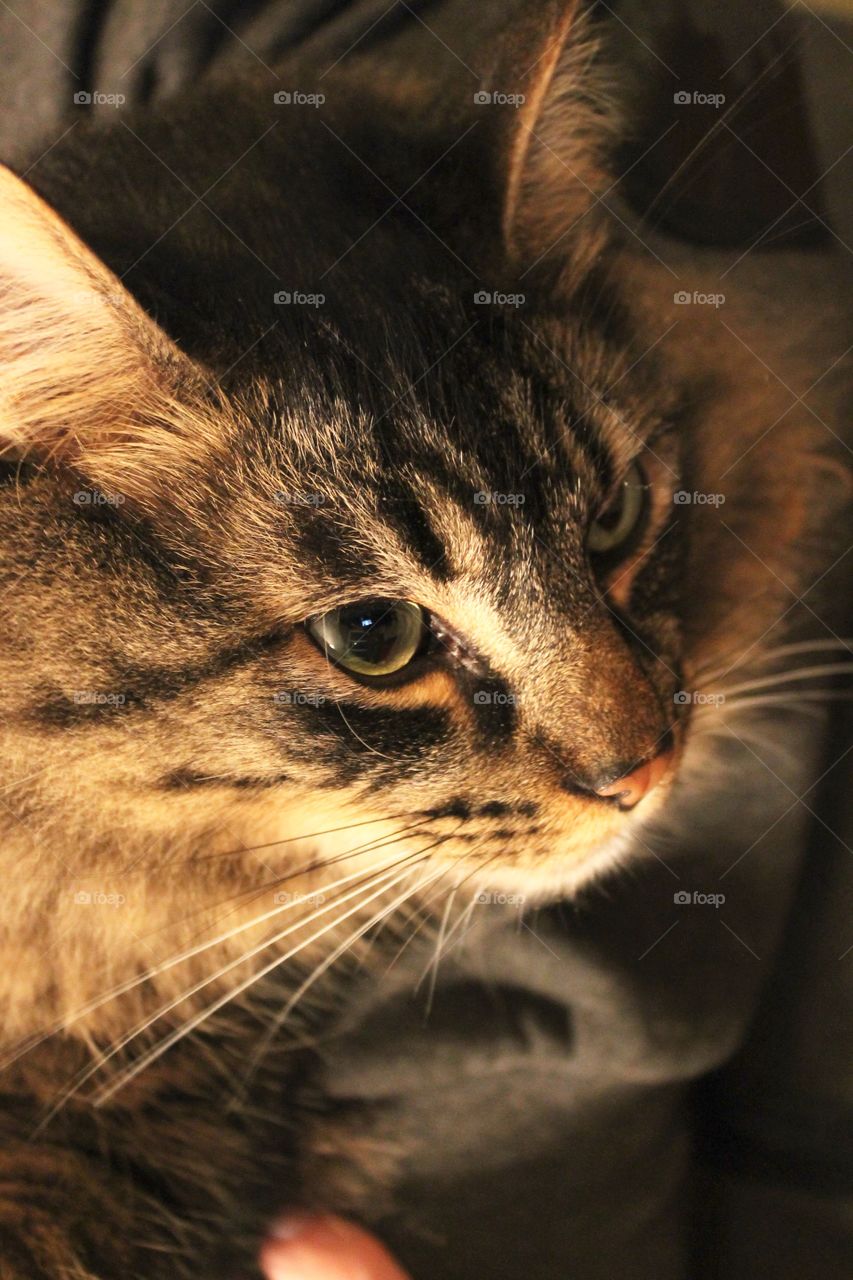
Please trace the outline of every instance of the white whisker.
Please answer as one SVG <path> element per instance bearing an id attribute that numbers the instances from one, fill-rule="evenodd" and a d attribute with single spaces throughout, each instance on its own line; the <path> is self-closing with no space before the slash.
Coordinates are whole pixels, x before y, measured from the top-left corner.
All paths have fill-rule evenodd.
<path id="1" fill-rule="evenodd" d="M 162 1005 L 152 1014 L 143 1019 L 106 1049 L 98 1058 L 78 1075 L 41 1121 L 36 1132 L 40 1132 L 66 1103 L 113 1057 L 157 1021 L 203 989 L 261 952 L 360 894 L 365 888 L 369 888 L 393 875 L 400 863 L 398 858 L 389 863 L 381 863 L 382 870 L 376 875 L 362 870 L 362 877 L 367 883 L 361 883 L 348 892 L 335 898 L 332 903 L 324 905 L 230 961 L 170 1001 Z M 279 906 L 273 913 L 265 913 L 264 920 L 271 914 L 280 914 L 295 903 Z M 254 919 L 247 928 L 259 922 Z M 244 930 L 236 929 L 231 936 Z"/>
<path id="2" fill-rule="evenodd" d="M 441 918 L 434 955 L 427 971 L 430 976 L 425 1012 L 425 1016 L 428 1017 L 432 1009 L 441 958 L 449 919 L 458 886 L 454 885 L 448 892 Z M 425 973 L 420 981 L 424 981 Z"/>
<path id="3" fill-rule="evenodd" d="M 842 638 L 832 639 L 827 638 L 810 641 L 799 641 L 771 647 L 749 657 L 749 664 L 764 663 L 803 652 L 841 649 L 853 653 L 853 638 L 846 639 Z M 693 674 L 696 680 L 702 682 L 710 682 L 718 680 L 737 668 L 739 664 L 737 660 L 727 666 L 719 665 L 709 671 L 708 665 L 699 667 Z"/>
<path id="4" fill-rule="evenodd" d="M 432 893 L 423 904 L 418 904 L 423 915 L 419 924 L 414 928 L 395 954 L 385 970 L 386 975 L 399 961 L 404 953 L 427 923 L 429 919 L 427 908 L 437 895 Z M 499 853 L 486 860 L 485 864 L 478 864 L 454 887 L 458 890 L 474 876 L 500 858 Z M 471 854 L 483 845 L 485 841 L 481 839 L 466 853 L 466 861 L 470 859 Z M 455 924 L 451 929 L 451 935 L 455 930 Z M 472 906 L 476 904 L 476 899 L 473 900 Z"/>
<path id="5" fill-rule="evenodd" d="M 147 868 L 164 866 L 171 867 L 180 867 L 189 862 L 194 865 L 212 860 L 249 854 L 262 850 L 315 839 L 319 837 L 359 828 L 368 825 L 376 825 L 389 819 L 385 817 L 379 817 L 310 832 L 250 846 L 244 846 L 220 852 L 198 856 L 194 856 L 178 861 L 173 860 L 160 864 L 147 864 Z M 415 816 L 415 811 L 394 815 L 398 818 L 405 818 Z"/>
<path id="6" fill-rule="evenodd" d="M 386 918 L 422 888 L 445 875 L 448 869 L 437 868 L 434 872 L 420 880 L 413 886 L 408 888 L 391 903 L 386 904 L 363 925 L 356 930 L 313 970 L 289 999 L 282 1010 L 277 1015 L 253 1057 L 243 1085 L 244 1089 L 276 1034 L 285 1023 L 299 1002 L 314 983 L 371 928 Z M 441 844 L 452 837 L 440 838 L 435 844 Z M 436 846 L 430 845 L 428 850 Z"/>
<path id="7" fill-rule="evenodd" d="M 794 709 L 805 703 L 830 703 L 834 701 L 845 701 L 850 699 L 852 693 L 839 690 L 825 689 L 799 692 L 757 695 L 753 697 L 741 697 L 726 703 L 724 707 L 711 709 L 724 714 L 730 710 L 741 710 L 747 708 L 775 705 L 789 706 Z"/>
<path id="8" fill-rule="evenodd" d="M 426 1017 L 431 1012 L 440 961 L 443 955 L 448 954 L 448 944 L 463 921 L 469 919 L 477 902 L 476 894 L 472 899 L 469 905 L 448 930 L 446 930 L 447 920 L 456 894 L 474 875 L 484 870 L 484 866 L 475 866 L 471 871 L 453 886 L 442 919 L 437 945 L 426 1009 Z M 500 854 L 495 854 L 485 862 L 485 868 L 500 859 Z M 419 979 L 418 988 L 424 980 L 429 969 Z"/>
<path id="9" fill-rule="evenodd" d="M 832 675 L 853 675 L 853 662 L 844 663 L 828 663 L 765 676 L 730 687 L 721 686 L 720 691 L 728 698 L 742 692 L 751 692 L 757 689 Z"/>
<path id="10" fill-rule="evenodd" d="M 175 1044 L 193 1032 L 209 1018 L 259 981 L 354 914 L 413 871 L 409 867 L 359 901 L 345 913 L 317 931 L 240 983 L 233 989 L 217 999 L 171 1033 L 155 1047 L 145 1054 L 115 1081 L 98 1092 L 93 1100 L 94 1106 L 101 1106 Z M 276 944 L 304 921 L 274 937 L 227 967 L 232 968 L 263 949 Z M 172 1004 L 171 1009 L 218 977 L 221 973 L 198 985 L 193 991 Z M 339 899 L 331 906 L 339 906 L 343 899 Z M 343 900 L 353 896 L 348 893 Z"/>
<path id="11" fill-rule="evenodd" d="M 289 883 L 302 875 L 347 861 L 357 855 L 376 851 L 397 842 L 431 821 L 428 816 L 419 821 L 399 829 L 391 834 L 372 838 L 368 841 L 343 853 L 319 862 L 315 860 L 283 875 L 263 882 L 260 886 L 245 890 L 224 900 L 217 901 L 213 906 L 225 906 L 236 903 L 230 910 L 217 917 L 210 925 L 201 930 L 202 934 L 214 925 L 234 914 L 244 906 L 260 898 L 268 891 Z M 195 912 L 178 921 L 170 922 L 163 928 L 171 929 L 201 913 Z M 201 911 L 210 910 L 209 906 Z M 150 933 L 143 937 L 152 937 Z"/>
<path id="12" fill-rule="evenodd" d="M 60 1019 L 41 1032 L 29 1037 L 0 1059 L 0 1073 L 50 1037 L 69 1029 L 84 1017 L 148 981 L 152 980 L 173 967 L 228 941 L 232 938 L 299 904 L 293 902 L 282 904 L 206 941 L 187 948 L 162 963 L 126 980 Z M 330 861 L 329 865 L 360 853 L 369 853 L 402 839 L 411 827 L 393 836 L 370 841 Z M 367 873 L 363 867 L 320 888 L 317 892 L 329 892 Z M 249 891 L 257 896 L 293 877 L 289 876 L 269 881 L 259 890 Z M 376 870 L 386 864 L 378 863 L 370 870 Z"/>

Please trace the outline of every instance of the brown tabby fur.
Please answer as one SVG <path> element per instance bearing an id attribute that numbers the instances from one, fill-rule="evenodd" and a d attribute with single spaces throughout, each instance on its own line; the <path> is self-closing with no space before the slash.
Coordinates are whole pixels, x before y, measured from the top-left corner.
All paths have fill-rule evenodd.
<path id="1" fill-rule="evenodd" d="M 0 804 L 5 874 L 0 963 L 6 1065 L 0 1160 L 0 1279 L 37 1280 L 247 1275 L 270 1215 L 293 1201 L 357 1209 L 362 1163 L 381 1183 L 396 1157 L 363 1134 L 332 1135 L 299 1119 L 300 1037 L 274 1038 L 252 1083 L 251 1103 L 223 1113 L 271 1022 L 305 978 L 376 911 L 419 885 L 424 898 L 465 878 L 543 899 L 572 891 L 631 852 L 631 832 L 666 802 L 671 780 L 629 816 L 573 784 L 621 773 L 673 731 L 679 757 L 692 729 L 673 692 L 706 687 L 708 672 L 789 633 L 773 625 L 833 558 L 832 517 L 844 501 L 844 482 L 821 428 L 706 309 L 695 308 L 648 359 L 640 359 L 671 316 L 673 281 L 617 231 L 591 195 L 609 187 L 608 145 L 621 126 L 606 81 L 568 6 L 550 6 L 507 39 L 494 83 L 529 95 L 524 112 L 496 114 L 459 150 L 490 210 L 472 219 L 462 196 L 427 182 L 416 205 L 495 288 L 519 286 L 536 299 L 510 349 L 544 382 L 570 381 L 576 418 L 590 421 L 617 471 L 643 451 L 654 493 L 651 531 L 634 554 L 593 583 L 583 553 L 584 502 L 567 483 L 488 523 L 423 467 L 419 497 L 450 569 L 432 574 L 374 499 L 388 464 L 361 446 L 371 415 L 340 403 L 300 415 L 286 402 L 291 371 L 258 326 L 203 342 L 156 321 L 91 249 L 98 227 L 73 234 L 75 170 L 48 192 L 62 217 L 11 173 L 3 172 L 0 436 L 19 473 L 1 492 L 3 643 L 0 720 L 4 772 Z M 300 627 L 306 617 L 366 595 L 413 599 L 450 624 L 470 652 L 394 689 L 367 688 L 327 663 Z M 341 71 L 326 120 L 356 148 L 390 156 L 395 192 L 428 167 L 409 135 L 430 87 L 405 92 L 374 77 L 372 100 Z M 583 488 L 594 484 L 588 456 L 568 430 L 537 437 L 537 404 L 496 343 L 495 396 Z M 150 1045 L 300 943 L 306 946 L 95 1109 L 87 1099 Z M 438 323 L 439 346 L 410 364 L 383 403 L 401 420 L 429 359 L 441 364 L 431 406 L 488 358 Z M 602 270 L 637 336 L 632 347 L 606 342 L 576 303 L 579 282 Z M 460 670 L 473 654 L 517 697 L 517 722 L 480 721 Z M 487 485 L 449 405 L 436 438 L 471 494 Z M 172 1006 L 37 1130 L 75 1076 L 162 1006 Z M 301 690 L 342 706 L 325 722 L 274 702 L 276 690 Z M 429 119 L 445 150 L 458 136 L 467 105 L 442 98 Z M 725 493 L 724 522 L 702 508 L 672 508 L 672 487 Z M 234 936 L 98 1004 L 104 994 L 228 929 Z M 334 980 L 299 1007 L 307 1037 L 340 998 Z M 731 308 L 726 320 L 765 352 L 777 326 Z M 415 872 L 371 899 L 368 872 L 410 856 Z M 337 908 L 304 924 L 317 901 L 279 914 L 275 894 L 323 892 Z M 329 561 L 302 560 L 303 520 L 320 520 Z M 776 343 L 774 359 L 800 391 L 815 377 L 808 351 L 801 370 Z M 275 504 L 280 490 L 320 493 L 316 514 Z M 120 507 L 89 510 L 73 500 L 80 490 L 120 496 Z M 217 232 L 201 209 L 187 222 L 187 238 Z M 369 132 L 393 102 L 396 138 Z M 121 693 L 121 705 L 74 702 L 78 693 Z M 79 902 L 79 894 L 122 896 L 117 905 Z M 556 504 L 531 533 L 528 512 Z"/>

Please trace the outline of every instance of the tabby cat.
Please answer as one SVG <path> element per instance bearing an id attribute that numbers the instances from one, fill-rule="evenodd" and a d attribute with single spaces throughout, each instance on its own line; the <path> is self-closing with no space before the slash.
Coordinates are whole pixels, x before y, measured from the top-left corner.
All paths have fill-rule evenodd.
<path id="1" fill-rule="evenodd" d="M 603 203 L 625 121 L 595 31 L 564 5 L 538 5 L 495 49 L 484 101 L 385 73 L 286 66 L 277 101 L 265 76 L 203 83 L 162 109 L 79 126 L 27 175 L 0 175 L 2 719 L 2 997 L 4 1042 L 0 1160 L 0 1277 L 11 1279 L 248 1276 L 271 1215 L 294 1203 L 341 1209 L 331 1189 L 309 1176 L 312 1126 L 297 1104 L 304 1045 L 339 1005 L 338 961 L 369 946 L 386 916 L 467 908 L 484 888 L 547 902 L 644 853 L 635 834 L 665 809 L 690 761 L 698 702 L 735 663 L 739 680 L 768 669 L 761 654 L 802 640 L 797 613 L 775 628 L 796 593 L 834 557 L 831 529 L 843 490 L 824 434 L 801 405 L 766 435 L 789 402 L 723 330 L 711 308 L 696 307 L 671 338 L 673 280 Z"/>

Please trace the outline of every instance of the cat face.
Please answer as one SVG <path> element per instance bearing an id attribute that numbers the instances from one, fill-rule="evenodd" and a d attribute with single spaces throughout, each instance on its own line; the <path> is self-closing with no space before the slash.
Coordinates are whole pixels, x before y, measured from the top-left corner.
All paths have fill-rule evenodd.
<path id="1" fill-rule="evenodd" d="M 386 317 L 388 341 L 361 342 L 344 317 L 315 323 L 304 358 L 304 324 L 278 331 L 226 390 L 182 369 L 183 388 L 170 405 L 154 385 L 143 455 L 134 440 L 107 436 L 87 462 L 11 475 L 3 495 L 19 557 L 31 566 L 17 588 L 10 651 L 20 653 L 11 708 L 30 748 L 41 743 L 55 762 L 35 792 L 44 820 L 74 824 L 79 805 L 100 841 L 158 842 L 176 830 L 208 847 L 222 829 L 250 844 L 375 818 L 411 827 L 419 843 L 471 867 L 552 874 L 582 867 L 628 819 L 619 780 L 650 760 L 668 764 L 678 729 L 678 548 L 667 543 L 679 473 L 679 421 L 653 376 L 632 377 L 630 348 L 606 346 L 601 334 L 535 312 L 482 319 L 477 299 L 420 288 L 413 318 Z M 173 380 L 161 335 L 146 334 L 149 356 Z"/>
<path id="2" fill-rule="evenodd" d="M 509 249 L 493 264 L 486 294 L 444 240 L 424 250 L 425 233 L 394 219 L 361 247 L 352 210 L 370 224 L 371 179 L 352 193 L 345 264 L 326 280 L 322 306 L 286 307 L 244 253 L 225 282 L 222 242 L 197 254 L 213 224 L 206 210 L 185 221 L 169 250 L 134 223 L 106 259 L 129 268 L 138 303 L 104 264 L 24 183 L 4 174 L 1 195 L 14 233 L 5 246 L 6 437 L 3 538 L 14 607 L 8 612 L 4 695 L 9 757 L 18 773 L 46 757 L 22 802 L 39 843 L 90 851 L 101 866 L 183 850 L 202 860 L 222 850 L 263 847 L 273 876 L 353 853 L 353 829 L 362 824 L 365 851 L 432 858 L 506 884 L 572 885 L 598 867 L 606 843 L 656 804 L 672 779 L 683 735 L 679 672 L 684 658 L 679 620 L 682 547 L 671 534 L 685 428 L 682 404 L 643 342 L 602 255 L 603 233 L 595 218 L 559 250 L 556 277 L 572 270 L 572 299 L 531 277 L 522 304 L 499 288 L 512 274 Z M 254 258 L 278 263 L 282 247 L 262 206 L 241 211 L 226 183 L 218 208 Z M 504 240 L 542 234 L 542 218 L 523 215 L 528 188 L 550 147 L 518 158 L 502 215 Z M 307 242 L 302 278 L 318 284 L 340 236 L 317 225 Z M 290 215 L 303 230 L 329 191 L 325 174 Z M 244 863 L 236 858 L 206 865 L 210 882 L 239 880 Z M 275 158 L 258 146 L 255 191 Z M 205 296 L 227 312 L 208 324 Z M 523 209 L 509 236 L 510 205 Z M 103 241 L 95 219 L 87 238 Z"/>

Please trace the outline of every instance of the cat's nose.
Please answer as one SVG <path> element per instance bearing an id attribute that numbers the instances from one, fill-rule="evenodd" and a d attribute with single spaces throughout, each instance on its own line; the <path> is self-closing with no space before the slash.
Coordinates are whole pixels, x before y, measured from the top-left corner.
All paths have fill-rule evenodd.
<path id="1" fill-rule="evenodd" d="M 622 776 L 594 789 L 597 795 L 617 800 L 621 809 L 632 809 L 669 773 L 673 761 L 674 753 L 673 748 L 667 748 L 654 757 L 631 769 Z"/>

